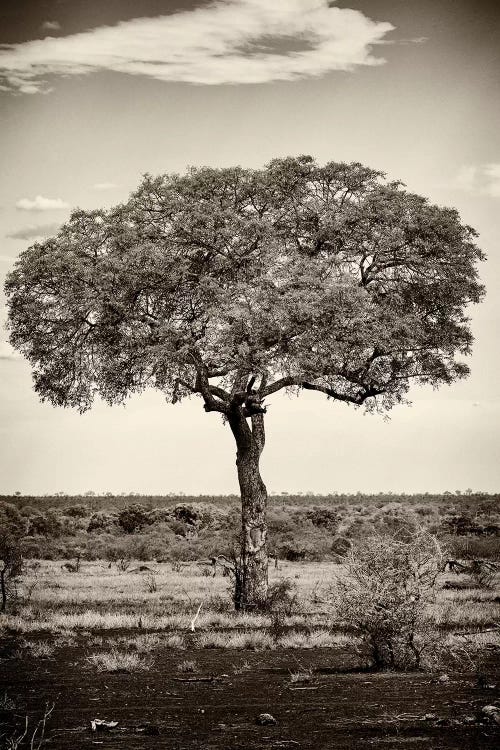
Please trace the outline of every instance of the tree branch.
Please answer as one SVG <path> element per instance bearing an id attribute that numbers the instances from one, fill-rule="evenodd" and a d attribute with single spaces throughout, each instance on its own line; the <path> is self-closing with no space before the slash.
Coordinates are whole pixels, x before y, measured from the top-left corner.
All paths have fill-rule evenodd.
<path id="1" fill-rule="evenodd" d="M 225 390 L 217 386 L 209 384 L 209 388 L 211 393 L 216 396 L 222 401 L 229 402 L 231 397 L 229 393 Z"/>
<path id="2" fill-rule="evenodd" d="M 365 388 L 365 391 L 357 396 L 352 396 L 340 393 L 326 386 L 324 386 L 307 382 L 303 382 L 299 385 L 305 390 L 312 390 L 317 391 L 337 400 L 358 405 L 363 404 L 366 399 L 374 396 L 379 395 L 383 392 L 372 387 Z"/>
<path id="3" fill-rule="evenodd" d="M 222 389 L 218 389 L 217 386 L 211 386 L 208 379 L 208 371 L 206 366 L 203 362 L 201 356 L 197 351 L 192 349 L 190 353 L 196 369 L 196 377 L 195 392 L 200 393 L 204 401 L 204 408 L 206 412 L 216 411 L 227 415 L 228 411 L 229 405 L 223 401 L 217 399 L 213 396 L 220 396 L 220 393 L 226 393 Z M 213 393 L 214 388 L 219 393 Z"/>
<path id="4" fill-rule="evenodd" d="M 282 389 L 295 385 L 301 385 L 304 379 L 304 376 L 286 376 L 265 387 L 262 393 L 262 397 L 266 397 L 272 394 L 277 392 Z"/>

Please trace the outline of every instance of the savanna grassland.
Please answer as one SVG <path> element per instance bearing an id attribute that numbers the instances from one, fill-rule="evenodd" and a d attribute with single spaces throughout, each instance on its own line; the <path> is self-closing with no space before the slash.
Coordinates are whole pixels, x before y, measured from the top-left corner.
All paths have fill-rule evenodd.
<path id="1" fill-rule="evenodd" d="M 409 743 L 428 748 L 497 748 L 500 735 L 495 707 L 500 707 L 500 590 L 497 497 L 450 496 L 437 500 L 355 496 L 335 502 L 322 498 L 274 498 L 270 514 L 271 530 L 270 601 L 266 612 L 235 612 L 232 600 L 233 579 L 226 563 L 230 558 L 232 532 L 237 533 L 236 500 L 173 498 L 160 505 L 141 498 L 4 498 L 17 508 L 26 527 L 23 572 L 12 580 L 5 613 L 0 616 L 0 735 L 5 747 L 87 748 L 96 742 L 110 748 L 311 748 L 403 747 Z M 422 654 L 418 668 L 381 667 L 375 663 L 369 634 L 343 611 L 333 591 L 351 579 L 347 551 L 368 533 L 381 538 L 411 538 L 410 531 L 423 528 L 439 541 L 443 565 L 421 612 L 415 643 Z M 118 721 L 116 726 L 92 733 L 91 720 Z M 163 535 L 163 547 L 157 555 L 147 554 Z M 474 567 L 473 560 L 487 562 L 487 567 Z M 274 718 L 259 720 L 265 712 Z"/>

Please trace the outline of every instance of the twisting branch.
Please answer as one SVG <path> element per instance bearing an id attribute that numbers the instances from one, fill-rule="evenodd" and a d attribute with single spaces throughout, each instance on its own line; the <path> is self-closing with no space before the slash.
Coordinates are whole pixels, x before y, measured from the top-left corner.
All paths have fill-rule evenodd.
<path id="1" fill-rule="evenodd" d="M 263 399 L 267 383 L 268 377 L 268 376 L 267 372 L 264 372 L 261 378 L 261 382 L 258 391 L 259 394 Z"/>
<path id="2" fill-rule="evenodd" d="M 304 379 L 304 376 L 287 376 L 282 378 L 281 378 L 268 386 L 261 387 L 262 393 L 262 397 L 265 397 L 277 392 L 282 389 L 296 385 L 301 385 Z"/>
<path id="3" fill-rule="evenodd" d="M 221 387 L 213 385 L 209 385 L 210 390 L 213 395 L 218 397 L 220 400 L 229 402 L 231 397 L 229 393 Z"/>
<path id="4" fill-rule="evenodd" d="M 174 383 L 173 393 L 172 400 L 172 404 L 176 404 L 179 400 L 179 386 L 181 386 L 187 390 L 193 393 L 198 393 L 197 389 L 192 385 L 186 381 L 180 378 L 177 378 Z"/>
<path id="5" fill-rule="evenodd" d="M 206 412 L 216 411 L 227 415 L 228 411 L 228 404 L 220 399 L 221 395 L 226 392 L 216 386 L 211 386 L 208 379 L 208 369 L 204 363 L 199 353 L 195 350 L 191 350 L 190 354 L 196 369 L 196 375 L 195 392 L 200 393 L 204 401 L 204 408 Z M 218 394 L 213 392 L 218 390 Z M 219 398 L 215 398 L 217 395 Z"/>
<path id="6" fill-rule="evenodd" d="M 311 383 L 304 381 L 306 382 L 299 383 L 304 390 L 312 390 L 317 391 L 337 400 L 358 405 L 363 404 L 366 399 L 380 394 L 383 392 L 372 387 L 366 387 L 364 391 L 356 396 L 352 396 L 340 393 L 329 387 Z"/>

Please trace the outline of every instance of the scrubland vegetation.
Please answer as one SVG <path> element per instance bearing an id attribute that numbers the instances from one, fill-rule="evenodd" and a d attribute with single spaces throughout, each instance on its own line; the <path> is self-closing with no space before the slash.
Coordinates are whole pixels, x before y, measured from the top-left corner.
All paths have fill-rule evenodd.
<path id="1" fill-rule="evenodd" d="M 422 643 L 436 632 L 452 638 L 455 631 L 486 631 L 500 623 L 499 560 L 500 507 L 497 496 L 459 494 L 444 496 L 331 496 L 327 497 L 289 496 L 274 497 L 269 511 L 270 549 L 276 558 L 270 568 L 270 585 L 267 611 L 235 612 L 232 600 L 235 585 L 230 564 L 231 546 L 237 538 L 240 519 L 236 498 L 161 498 L 95 497 L 8 498 L 0 503 L 5 532 L 2 538 L 17 562 L 24 557 L 23 575 L 17 568 L 7 584 L 9 603 L 1 625 L 12 633 L 46 633 L 103 632 L 111 637 L 119 631 L 132 631 L 144 642 L 144 633 L 162 633 L 162 645 L 174 648 L 252 648 L 256 649 L 334 647 L 350 638 L 357 654 L 359 638 L 365 642 L 365 661 L 391 667 L 403 662 L 420 667 Z M 404 658 L 394 652 L 402 649 L 391 634 L 407 634 Z"/>
<path id="2" fill-rule="evenodd" d="M 168 562 L 202 560 L 229 553 L 239 533 L 241 521 L 240 499 L 235 496 L 222 497 L 208 496 L 193 497 L 99 496 L 90 495 L 74 497 L 62 495 L 39 498 L 13 496 L 0 498 L 0 507 L 15 506 L 24 527 L 23 552 L 25 558 L 63 560 L 105 560 L 125 564 L 129 560 Z M 327 496 L 283 495 L 271 497 L 268 514 L 270 553 L 288 561 L 339 561 L 352 541 L 363 539 L 373 533 L 396 533 L 423 528 L 443 540 L 452 555 L 457 558 L 495 559 L 499 553 L 500 517 L 500 495 L 474 494 L 449 494 L 442 495 L 331 495 Z"/>
<path id="3" fill-rule="evenodd" d="M 488 586 L 478 587 L 470 575 L 431 570 L 432 579 L 411 589 L 395 567 L 390 581 L 390 555 L 394 553 L 386 537 L 375 537 L 387 553 L 379 558 L 383 587 L 378 585 L 368 550 L 360 559 L 354 547 L 342 564 L 331 562 L 281 562 L 270 570 L 270 602 L 268 612 L 235 612 L 231 599 L 232 582 L 219 566 L 214 577 L 212 567 L 202 562 L 151 562 L 146 566 L 131 562 L 125 571 L 121 564 L 90 560 L 81 561 L 77 572 L 63 571 L 61 561 L 28 561 L 8 613 L 0 621 L 5 633 L 19 637 L 18 653 L 42 658 L 53 654 L 43 652 L 44 639 L 50 635 L 51 650 L 64 647 L 75 637 L 86 642 L 86 665 L 106 670 L 106 664 L 118 665 L 120 652 L 127 656 L 125 669 L 144 668 L 145 658 L 164 648 L 193 651 L 217 648 L 260 650 L 329 648 L 350 651 L 352 665 L 388 667 L 440 667 L 455 654 L 459 659 L 477 662 L 478 649 L 500 647 L 498 628 L 500 620 L 499 577 Z M 406 636 L 418 658 L 408 659 L 408 650 L 401 652 L 401 634 Z M 394 600 L 394 582 L 403 594 Z M 388 644 L 392 657 L 383 656 Z M 407 543 L 396 542 L 401 551 Z M 407 567 L 406 580 L 413 571 Z"/>
<path id="4" fill-rule="evenodd" d="M 0 546 L 10 563 L 5 568 L 6 610 L 0 617 L 3 640 L 0 656 L 6 701 L 13 701 L 3 735 L 16 738 L 25 731 L 17 719 L 19 705 L 25 706 L 23 676 L 38 683 L 44 700 L 33 701 L 33 717 L 39 717 L 59 699 L 48 687 L 62 680 L 72 695 L 80 695 L 79 717 L 111 687 L 112 712 L 106 718 L 120 716 L 123 694 L 155 696 L 155 717 L 165 713 L 164 679 L 170 680 L 166 728 L 173 720 L 178 691 L 205 684 L 234 697 L 234 690 L 254 696 L 252 705 L 267 709 L 278 689 L 283 706 L 302 691 L 313 691 L 318 707 L 331 700 L 328 691 L 344 690 L 324 674 L 352 675 L 353 705 L 357 702 L 363 675 L 413 673 L 397 688 L 384 683 L 384 695 L 406 707 L 420 694 L 421 712 L 388 718 L 376 709 L 369 721 L 399 728 L 401 722 L 425 722 L 440 734 L 444 721 L 424 706 L 444 703 L 446 688 L 463 701 L 476 690 L 484 691 L 474 701 L 490 700 L 500 659 L 500 566 L 498 497 L 465 495 L 402 497 L 390 496 L 274 497 L 269 510 L 271 559 L 267 608 L 235 611 L 231 556 L 240 521 L 237 498 L 165 498 L 95 497 L 7 498 L 0 502 Z M 464 715 L 472 743 L 478 736 L 486 747 L 494 747 L 494 722 L 479 713 Z M 70 704 L 50 721 L 64 734 L 75 708 Z M 199 695 L 183 691 L 199 717 Z M 419 675 L 427 674 L 427 683 L 419 683 Z M 266 671 L 273 664 L 273 678 Z M 103 682 L 96 694 L 96 681 Z"/>

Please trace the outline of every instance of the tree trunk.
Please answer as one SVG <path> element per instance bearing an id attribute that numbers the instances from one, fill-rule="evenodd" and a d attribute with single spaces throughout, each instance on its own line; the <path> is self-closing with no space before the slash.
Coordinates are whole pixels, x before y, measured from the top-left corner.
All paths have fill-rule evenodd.
<path id="1" fill-rule="evenodd" d="M 259 609 L 266 605 L 268 586 L 267 519 L 266 520 L 267 490 L 259 472 L 259 462 L 265 440 L 263 414 L 251 416 L 251 429 L 241 412 L 230 417 L 229 421 L 237 446 L 237 458 L 236 462 L 242 503 L 242 528 L 241 539 L 240 580 L 236 582 L 240 589 L 236 591 L 235 604 L 237 609 Z"/>
<path id="2" fill-rule="evenodd" d="M 6 608 L 7 596 L 6 592 L 5 575 L 6 570 L 5 567 L 0 571 L 0 579 L 1 597 L 1 601 L 0 612 L 5 612 Z"/>

